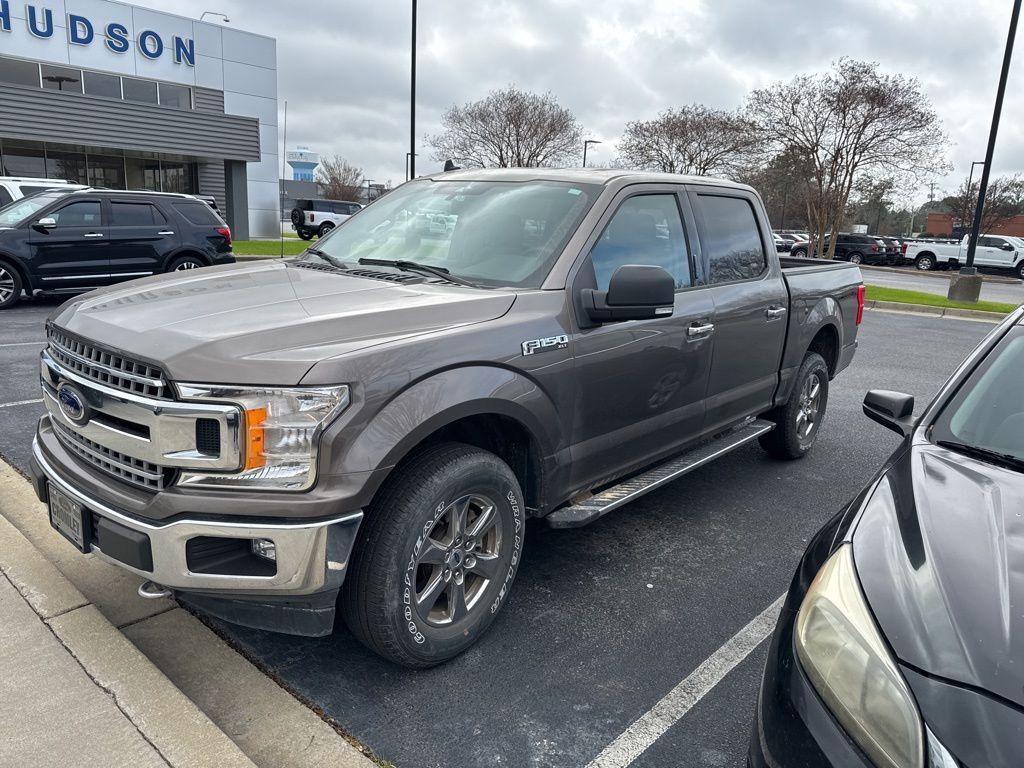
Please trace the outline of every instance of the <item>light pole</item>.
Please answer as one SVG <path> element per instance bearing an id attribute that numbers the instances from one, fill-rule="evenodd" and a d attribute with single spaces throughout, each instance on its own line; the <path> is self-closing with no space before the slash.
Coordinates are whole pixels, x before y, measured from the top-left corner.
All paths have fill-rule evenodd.
<path id="1" fill-rule="evenodd" d="M 408 155 L 408 180 L 415 180 L 415 122 L 416 100 L 416 64 L 417 10 L 417 0 L 412 0 L 411 35 L 411 75 L 410 98 L 410 147 Z"/>
<path id="2" fill-rule="evenodd" d="M 209 11 L 204 11 L 201 15 L 199 20 L 203 21 L 207 15 L 220 17 L 224 23 L 230 23 L 230 19 L 224 14 L 219 12 Z"/>
<path id="3" fill-rule="evenodd" d="M 603 143 L 599 140 L 588 140 L 590 139 L 584 141 L 583 146 L 583 160 L 582 167 L 586 167 L 588 145 L 593 144 L 598 144 Z"/>
<path id="4" fill-rule="evenodd" d="M 948 298 L 977 302 L 980 296 L 982 279 L 974 265 L 977 241 L 979 237 L 987 190 L 1005 90 L 1021 8 L 1022 0 L 1015 0 L 1012 11 L 997 92 L 977 203 L 969 241 L 965 266 L 955 275 L 951 277 Z"/>
<path id="5" fill-rule="evenodd" d="M 975 167 L 979 165 L 985 166 L 985 161 L 974 161 L 971 165 L 966 193 L 965 208 L 966 208 L 965 213 L 970 211 L 968 215 L 973 219 L 973 208 L 972 204 L 973 200 L 973 175 Z"/>
<path id="6" fill-rule="evenodd" d="M 366 182 L 366 202 L 368 205 L 371 201 L 370 196 L 371 187 L 371 183 L 376 181 L 368 178 L 363 180 Z"/>

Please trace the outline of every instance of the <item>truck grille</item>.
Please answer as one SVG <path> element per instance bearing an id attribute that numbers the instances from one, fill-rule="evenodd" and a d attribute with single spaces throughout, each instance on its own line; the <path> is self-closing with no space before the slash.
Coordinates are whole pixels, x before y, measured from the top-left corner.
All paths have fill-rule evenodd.
<path id="1" fill-rule="evenodd" d="M 66 448 L 88 464 L 130 484 L 155 492 L 163 489 L 168 481 L 168 470 L 155 464 L 141 460 L 105 447 L 85 437 L 53 420 L 52 425 L 56 436 Z"/>
<path id="2" fill-rule="evenodd" d="M 64 367 L 84 377 L 110 387 L 142 396 L 165 399 L 166 382 L 160 369 L 124 356 L 79 339 L 51 326 L 47 328 L 50 354 Z"/>

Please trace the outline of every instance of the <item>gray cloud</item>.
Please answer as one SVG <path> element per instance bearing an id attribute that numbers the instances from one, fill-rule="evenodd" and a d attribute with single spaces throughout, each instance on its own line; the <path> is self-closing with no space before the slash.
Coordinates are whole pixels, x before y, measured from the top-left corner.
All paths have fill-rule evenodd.
<path id="1" fill-rule="evenodd" d="M 442 110 L 512 82 L 529 90 L 551 91 L 580 117 L 590 136 L 606 141 L 590 154 L 596 164 L 614 158 L 614 142 L 627 120 L 651 117 L 663 108 L 696 101 L 722 108 L 737 108 L 750 88 L 824 69 L 841 55 L 879 61 L 884 70 L 918 76 L 935 105 L 954 144 L 949 154 L 957 169 L 938 185 L 952 191 L 974 160 L 983 158 L 1010 6 L 997 0 L 827 0 L 475 0 L 433 0 L 420 3 L 418 109 L 418 138 L 437 131 Z M 408 140 L 409 3 L 312 0 L 301 3 L 222 1 L 216 7 L 231 16 L 233 26 L 278 37 L 279 98 L 289 100 L 288 145 L 307 144 L 324 154 L 339 153 L 362 167 L 371 179 L 402 181 Z M 1008 91 L 994 166 L 997 173 L 1024 171 L 1024 43 L 1019 43 Z M 207 0 L 178 0 L 172 11 L 197 16 L 210 7 Z M 436 168 L 421 140 L 419 170 Z M 141 6 L 172 10 L 167 2 L 137 0 Z"/>

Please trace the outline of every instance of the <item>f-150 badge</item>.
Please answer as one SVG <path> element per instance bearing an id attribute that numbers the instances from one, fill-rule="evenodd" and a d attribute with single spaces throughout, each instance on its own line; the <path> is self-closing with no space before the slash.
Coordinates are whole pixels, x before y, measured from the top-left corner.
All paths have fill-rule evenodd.
<path id="1" fill-rule="evenodd" d="M 536 339 L 522 342 L 522 355 L 527 356 L 532 355 L 539 351 L 546 351 L 558 349 L 564 349 L 568 346 L 569 340 L 568 335 L 560 335 Z"/>

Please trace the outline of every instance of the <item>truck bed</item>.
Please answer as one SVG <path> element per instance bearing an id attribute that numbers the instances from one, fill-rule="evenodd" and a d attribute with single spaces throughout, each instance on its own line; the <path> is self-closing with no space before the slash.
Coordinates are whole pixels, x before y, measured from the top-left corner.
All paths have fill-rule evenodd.
<path id="1" fill-rule="evenodd" d="M 844 261 L 827 259 L 801 258 L 780 255 L 779 259 L 782 270 L 788 275 L 796 273 L 805 274 L 809 273 L 831 271 L 839 269 L 846 269 L 856 266 Z"/>

